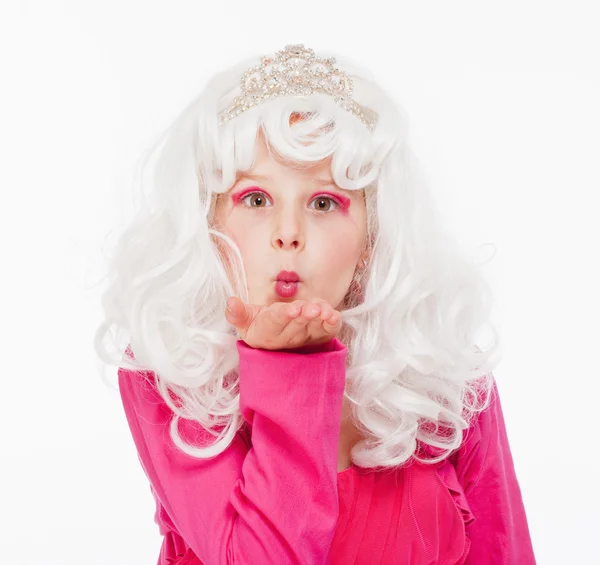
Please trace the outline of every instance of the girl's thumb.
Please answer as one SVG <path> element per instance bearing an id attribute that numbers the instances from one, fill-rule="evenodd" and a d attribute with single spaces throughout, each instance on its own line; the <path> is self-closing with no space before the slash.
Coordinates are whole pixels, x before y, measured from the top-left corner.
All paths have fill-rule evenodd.
<path id="1" fill-rule="evenodd" d="M 232 324 L 240 331 L 244 331 L 247 325 L 252 318 L 249 315 L 249 311 L 245 304 L 237 297 L 231 297 L 227 299 L 227 312 Z"/>
<path id="2" fill-rule="evenodd" d="M 228 298 L 226 303 L 227 307 L 227 310 L 231 316 L 236 316 L 236 314 L 234 310 L 235 302 L 236 302 L 234 298 L 230 297 L 231 298 Z"/>

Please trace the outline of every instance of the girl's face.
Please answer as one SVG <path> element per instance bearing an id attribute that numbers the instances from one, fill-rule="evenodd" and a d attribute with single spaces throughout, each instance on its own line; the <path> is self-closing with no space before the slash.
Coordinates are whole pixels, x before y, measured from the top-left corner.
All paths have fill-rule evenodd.
<path id="1" fill-rule="evenodd" d="M 241 251 L 249 293 L 249 303 L 268 306 L 274 302 L 288 302 L 321 298 L 337 309 L 344 299 L 357 267 L 362 269 L 367 233 L 364 190 L 347 191 L 336 187 L 331 176 L 330 159 L 304 170 L 292 169 L 273 157 L 269 152 L 263 138 L 258 137 L 255 167 L 240 176 L 229 191 L 216 197 L 214 226 L 232 238 Z M 281 270 L 297 272 L 299 279 L 296 294 L 283 298 L 277 291 L 277 277 Z"/>

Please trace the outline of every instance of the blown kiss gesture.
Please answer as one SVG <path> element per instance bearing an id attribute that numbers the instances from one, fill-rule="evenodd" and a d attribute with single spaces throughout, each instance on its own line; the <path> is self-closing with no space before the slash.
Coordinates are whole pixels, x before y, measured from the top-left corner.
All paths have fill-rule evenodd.
<path id="1" fill-rule="evenodd" d="M 310 301 L 298 300 L 290 303 L 284 302 L 276 302 L 268 306 L 261 306 L 246 304 L 240 299 L 234 296 L 227 300 L 226 318 L 238 331 L 243 341 L 253 348 L 273 350 L 298 348 L 308 345 L 314 345 L 327 343 L 336 337 L 342 325 L 340 312 L 332 308 L 330 304 L 324 299 L 316 298 Z"/>

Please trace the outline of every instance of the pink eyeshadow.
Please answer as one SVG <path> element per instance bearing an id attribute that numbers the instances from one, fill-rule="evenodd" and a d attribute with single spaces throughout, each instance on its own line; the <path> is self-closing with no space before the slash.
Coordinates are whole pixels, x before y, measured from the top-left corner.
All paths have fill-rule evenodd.
<path id="1" fill-rule="evenodd" d="M 308 199 L 311 201 L 316 197 L 320 196 L 324 197 L 328 197 L 335 201 L 339 206 L 341 211 L 345 216 L 348 212 L 348 208 L 350 207 L 351 201 L 349 198 L 342 195 L 324 192 L 316 192 Z M 235 194 L 230 195 L 234 204 L 238 204 L 245 196 L 254 192 L 263 192 L 268 198 L 272 200 L 271 196 L 263 189 L 254 185 L 253 187 L 249 187 Z"/>

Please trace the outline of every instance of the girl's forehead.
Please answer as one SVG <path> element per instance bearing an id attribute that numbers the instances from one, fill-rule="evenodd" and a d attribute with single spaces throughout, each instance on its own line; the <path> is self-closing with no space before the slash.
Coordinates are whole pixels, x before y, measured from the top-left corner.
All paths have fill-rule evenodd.
<path id="1" fill-rule="evenodd" d="M 307 180 L 316 190 L 330 186 L 345 193 L 352 198 L 358 197 L 363 190 L 350 190 L 341 188 L 335 183 L 331 169 L 333 153 L 318 161 L 294 161 L 279 153 L 275 147 L 270 142 L 263 128 L 258 128 L 254 142 L 254 153 L 252 163 L 248 169 L 239 169 L 235 171 L 235 179 L 232 184 L 227 190 L 246 180 L 261 183 L 272 183 L 277 184 L 283 179 L 293 178 L 303 185 Z M 289 119 L 290 125 L 304 120 L 310 117 L 310 113 L 291 112 Z M 304 137 L 303 144 L 310 145 L 312 142 Z M 319 136 L 319 132 L 315 132 L 315 137 Z M 217 173 L 222 174 L 221 169 Z"/>
<path id="2" fill-rule="evenodd" d="M 287 162 L 274 159 L 268 159 L 258 160 L 258 158 L 250 169 L 236 171 L 236 178 L 248 177 L 253 175 L 265 177 L 263 180 L 273 180 L 279 176 L 308 177 L 333 182 L 331 170 L 329 162 L 314 164 Z"/>
<path id="3" fill-rule="evenodd" d="M 236 182 L 245 178 L 264 177 L 263 180 L 272 180 L 276 177 L 284 175 L 286 176 L 291 175 L 300 177 L 307 176 L 329 181 L 333 182 L 331 171 L 331 165 L 332 157 L 330 156 L 318 162 L 298 162 L 292 161 L 281 156 L 276 153 L 263 141 L 259 139 L 256 145 L 256 152 L 253 165 L 249 169 L 236 171 Z"/>

